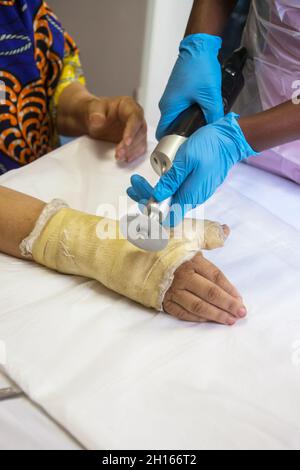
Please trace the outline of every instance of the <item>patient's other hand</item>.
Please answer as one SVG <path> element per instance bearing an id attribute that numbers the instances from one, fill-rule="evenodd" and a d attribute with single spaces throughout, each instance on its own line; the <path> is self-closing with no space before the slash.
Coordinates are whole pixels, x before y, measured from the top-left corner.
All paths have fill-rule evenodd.
<path id="1" fill-rule="evenodd" d="M 105 98 L 97 98 L 93 97 L 89 102 L 88 109 L 88 132 L 91 138 L 104 140 L 118 144 L 116 150 L 116 160 L 130 162 L 134 160 L 145 153 L 147 149 L 147 127 L 142 107 L 130 97 L 122 96 L 124 97 Z"/>
<path id="2" fill-rule="evenodd" d="M 204 258 L 201 254 L 197 254 L 191 261 L 186 262 L 177 269 L 172 285 L 165 295 L 163 305 L 165 311 L 181 320 L 195 322 L 214 322 L 232 326 L 240 319 L 248 315 L 242 299 L 237 291 L 218 268 Z"/>

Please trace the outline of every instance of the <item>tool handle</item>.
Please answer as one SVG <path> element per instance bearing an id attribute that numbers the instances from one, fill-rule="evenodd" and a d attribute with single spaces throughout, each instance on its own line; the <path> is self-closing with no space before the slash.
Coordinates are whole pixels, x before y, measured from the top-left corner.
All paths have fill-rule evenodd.
<path id="1" fill-rule="evenodd" d="M 168 130 L 167 135 L 176 135 L 187 138 L 193 134 L 200 128 L 207 124 L 204 114 L 201 108 L 196 104 L 194 104 L 180 114 L 171 125 Z"/>
<path id="2" fill-rule="evenodd" d="M 234 52 L 232 56 L 226 61 L 224 63 L 222 67 L 222 91 L 224 110 L 226 115 L 231 109 L 244 86 L 243 69 L 248 56 L 247 49 L 243 47 Z M 179 115 L 171 125 L 167 131 L 167 135 L 177 135 L 183 137 L 188 138 L 200 128 L 207 124 L 203 111 L 198 104 L 194 104 Z"/>

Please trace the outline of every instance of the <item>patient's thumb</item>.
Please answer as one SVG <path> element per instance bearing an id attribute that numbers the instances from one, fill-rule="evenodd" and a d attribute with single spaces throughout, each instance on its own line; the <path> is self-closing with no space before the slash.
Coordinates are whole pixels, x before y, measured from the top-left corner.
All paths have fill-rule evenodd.
<path id="1" fill-rule="evenodd" d="M 223 247 L 226 241 L 230 234 L 230 228 L 226 225 L 222 225 L 218 223 L 205 220 L 204 223 L 204 238 L 203 249 L 208 250 L 213 250 L 217 248 Z"/>

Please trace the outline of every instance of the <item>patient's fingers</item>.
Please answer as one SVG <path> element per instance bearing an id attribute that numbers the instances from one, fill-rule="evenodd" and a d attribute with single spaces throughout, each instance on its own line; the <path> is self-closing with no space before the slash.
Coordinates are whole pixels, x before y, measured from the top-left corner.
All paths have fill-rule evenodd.
<path id="1" fill-rule="evenodd" d="M 121 148 L 116 150 L 116 159 L 120 161 L 125 161 L 128 163 L 145 154 L 147 150 L 147 147 L 146 138 L 145 141 L 142 141 L 135 144 L 126 149 Z"/>
<path id="2" fill-rule="evenodd" d="M 240 299 L 235 298 L 217 285 L 197 273 L 193 274 L 195 275 L 190 276 L 189 280 L 186 285 L 186 290 L 190 292 L 210 304 L 221 309 L 222 310 L 231 314 L 237 318 L 243 318 L 247 315 L 243 305 Z"/>
<path id="3" fill-rule="evenodd" d="M 104 99 L 95 99 L 90 101 L 89 106 L 89 111 L 88 115 L 89 119 L 89 124 L 98 131 L 100 126 L 101 127 L 104 123 L 108 116 L 109 109 L 108 105 L 108 101 Z"/>
<path id="4" fill-rule="evenodd" d="M 212 263 L 206 259 L 200 254 L 199 254 L 194 257 L 192 261 L 194 265 L 195 271 L 199 274 L 212 282 L 217 285 L 224 290 L 230 295 L 237 298 L 241 299 L 241 295 L 233 285 L 229 281 L 219 268 L 218 268 Z"/>
<path id="5" fill-rule="evenodd" d="M 143 110 L 132 98 L 128 97 L 124 97 L 120 102 L 119 109 L 119 114 L 121 121 L 125 123 L 125 128 L 123 136 L 123 140 L 126 146 L 130 146 L 135 138 L 139 130 L 145 125 L 144 114 Z"/>
<path id="6" fill-rule="evenodd" d="M 186 310 L 181 306 L 177 304 L 176 303 L 166 299 L 164 303 L 164 311 L 180 320 L 185 321 L 201 323 L 208 321 L 206 320 L 201 318 L 201 317 L 194 315 L 188 311 Z"/>
<path id="7" fill-rule="evenodd" d="M 143 124 L 143 121 L 141 117 L 135 113 L 130 115 L 126 123 L 124 132 L 123 136 L 123 140 L 125 144 L 125 145 L 129 147 L 133 142 L 138 132 L 141 128 Z"/>
<path id="8" fill-rule="evenodd" d="M 143 123 L 139 130 L 133 139 L 130 145 L 126 145 L 126 139 L 123 137 L 122 141 L 119 144 L 116 149 L 116 158 L 122 161 L 126 161 L 130 162 L 139 156 L 143 155 L 147 149 L 147 128 L 146 123 Z"/>
<path id="9" fill-rule="evenodd" d="M 127 161 L 130 162 L 134 160 L 136 158 L 146 153 L 147 149 L 147 131 L 143 131 L 142 128 L 140 132 L 136 138 L 136 139 L 130 148 L 128 149 L 127 154 Z"/>
<path id="10" fill-rule="evenodd" d="M 242 318 L 246 316 L 247 312 L 242 300 L 235 288 L 230 283 L 218 268 L 198 254 L 191 260 L 184 263 L 175 271 L 174 278 L 171 286 L 165 295 L 163 306 L 166 311 L 179 317 L 186 318 L 187 312 L 194 317 L 199 319 L 228 325 L 232 325 Z"/>
<path id="11" fill-rule="evenodd" d="M 232 326 L 236 323 L 237 319 L 230 314 L 208 303 L 201 298 L 185 290 L 176 290 L 171 293 L 170 300 L 175 303 L 182 307 L 183 310 L 188 312 L 194 317 L 196 317 L 202 321 L 204 320 L 214 322 L 221 324 Z"/>
<path id="12" fill-rule="evenodd" d="M 136 158 L 141 155 L 145 154 L 147 149 L 147 130 L 146 126 L 142 126 L 142 127 L 137 134 L 134 139 L 131 145 L 127 147 L 124 143 L 124 139 L 120 144 L 120 148 L 123 149 L 123 160 L 129 162 L 133 161 Z"/>
<path id="13" fill-rule="evenodd" d="M 145 154 L 147 150 L 147 146 L 141 146 L 140 144 L 140 146 L 136 148 L 131 150 L 130 154 L 127 159 L 127 162 L 130 163 L 140 157 Z"/>

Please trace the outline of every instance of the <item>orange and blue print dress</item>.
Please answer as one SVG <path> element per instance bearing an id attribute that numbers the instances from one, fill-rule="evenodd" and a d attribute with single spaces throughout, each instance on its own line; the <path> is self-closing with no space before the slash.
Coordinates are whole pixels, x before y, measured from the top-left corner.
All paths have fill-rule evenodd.
<path id="1" fill-rule="evenodd" d="M 65 87 L 74 81 L 84 82 L 77 46 L 72 39 L 63 29 L 58 19 L 45 2 L 41 0 L 0 0 L 0 174 L 25 165 L 39 158 L 55 148 L 58 143 L 55 122 L 55 109 L 59 96 Z"/>

